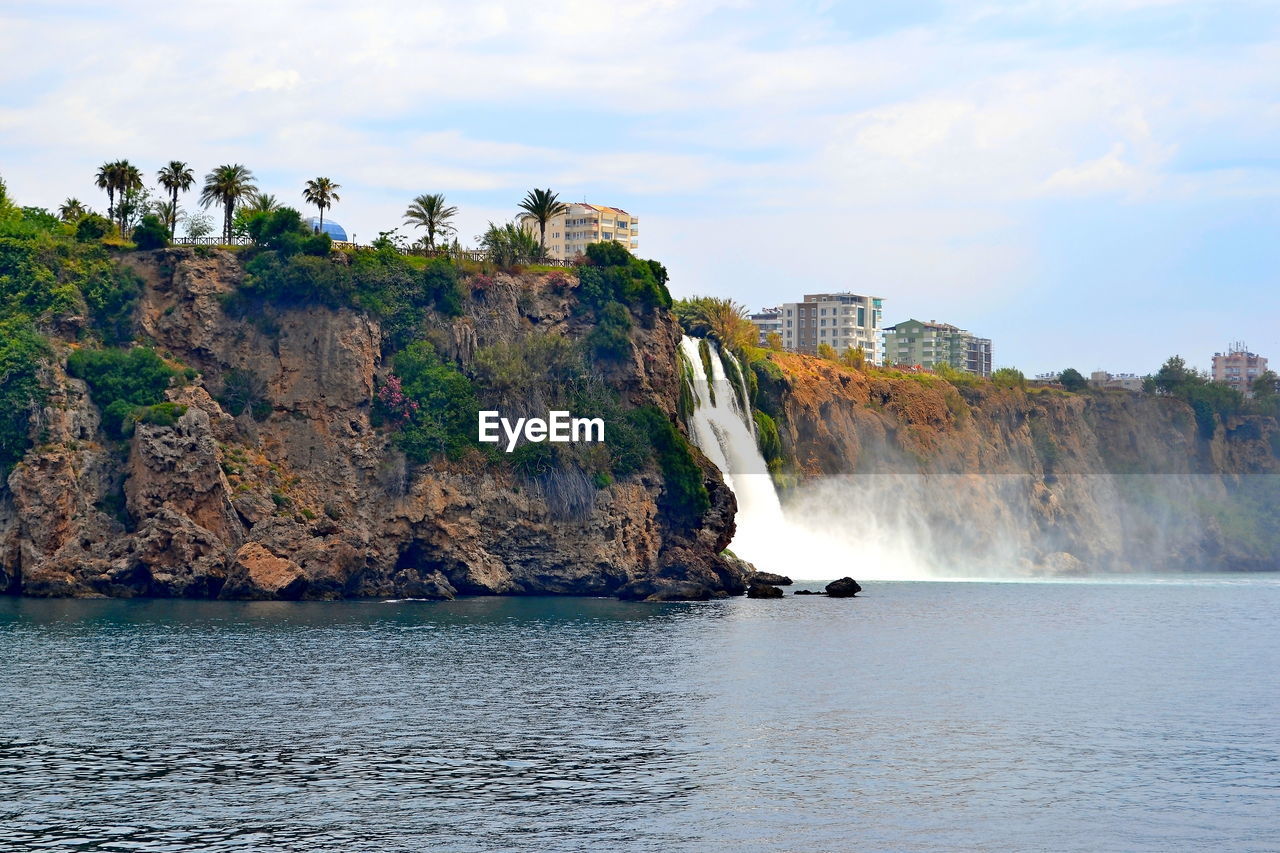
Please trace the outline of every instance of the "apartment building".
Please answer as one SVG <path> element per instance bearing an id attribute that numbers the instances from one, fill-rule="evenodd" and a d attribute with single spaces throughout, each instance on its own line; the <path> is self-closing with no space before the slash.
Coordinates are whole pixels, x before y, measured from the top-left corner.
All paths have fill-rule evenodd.
<path id="1" fill-rule="evenodd" d="M 1227 352 L 1214 353 L 1212 372 L 1214 381 L 1224 383 L 1247 396 L 1252 396 L 1251 384 L 1255 378 L 1267 369 L 1268 359 L 1249 351 L 1244 342 L 1234 342 Z"/>
<path id="2" fill-rule="evenodd" d="M 951 367 L 988 378 L 992 372 L 992 344 L 990 339 L 978 337 L 953 325 L 932 321 L 926 322 L 912 319 L 884 329 L 885 364 L 919 365 L 930 370 L 939 364 L 946 363 Z"/>
<path id="3" fill-rule="evenodd" d="M 750 320 L 758 329 L 758 345 L 762 347 L 768 346 L 767 336 L 772 333 L 782 334 L 782 314 L 780 308 L 762 308 L 760 312 L 750 315 Z"/>
<path id="4" fill-rule="evenodd" d="M 883 298 L 845 292 L 806 295 L 803 302 L 786 303 L 762 313 L 767 317 L 772 312 L 776 312 L 777 328 L 770 329 L 781 333 L 784 349 L 815 355 L 820 344 L 829 344 L 838 354 L 849 348 L 862 348 L 868 360 L 875 364 L 880 361 L 879 331 L 882 319 Z M 773 319 L 764 319 L 764 323 L 773 323 Z"/>
<path id="5" fill-rule="evenodd" d="M 1109 372 L 1100 370 L 1092 372 L 1088 381 L 1091 387 L 1107 389 L 1108 388 L 1117 388 L 1140 393 L 1143 389 L 1143 377 L 1130 373 L 1123 373 L 1113 374 Z"/>
<path id="6" fill-rule="evenodd" d="M 568 203 L 566 211 L 548 221 L 546 229 L 546 250 L 549 257 L 560 259 L 570 259 L 583 252 L 589 243 L 612 240 L 620 243 L 634 253 L 638 250 L 638 218 L 619 208 L 583 203 Z M 520 221 L 522 226 L 536 237 L 540 236 L 539 225 L 533 217 L 524 214 Z"/>

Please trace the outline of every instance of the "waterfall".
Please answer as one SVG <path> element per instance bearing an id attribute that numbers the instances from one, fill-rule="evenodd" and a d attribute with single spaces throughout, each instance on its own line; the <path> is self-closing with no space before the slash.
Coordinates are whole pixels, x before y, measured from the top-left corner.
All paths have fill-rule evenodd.
<path id="1" fill-rule="evenodd" d="M 738 556 L 762 570 L 781 573 L 799 580 L 829 580 L 848 575 L 858 578 L 918 579 L 932 574 L 904 537 L 890 534 L 877 524 L 874 514 L 840 512 L 840 501 L 824 501 L 821 508 L 809 500 L 798 502 L 793 513 L 782 505 L 765 461 L 758 448 L 743 369 L 730 353 L 722 353 L 714 343 L 684 336 L 680 348 L 691 369 L 694 408 L 687 421 L 693 442 L 718 467 L 737 500 L 736 533 L 729 547 Z M 725 372 L 723 359 L 738 367 L 738 383 L 732 382 Z M 710 377 L 706 371 L 700 347 L 709 347 Z"/>

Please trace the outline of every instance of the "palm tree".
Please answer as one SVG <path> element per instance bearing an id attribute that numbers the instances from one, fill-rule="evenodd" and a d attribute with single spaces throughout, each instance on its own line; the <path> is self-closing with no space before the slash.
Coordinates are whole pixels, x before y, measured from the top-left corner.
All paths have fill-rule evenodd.
<path id="1" fill-rule="evenodd" d="M 173 202 L 167 201 L 154 201 L 151 206 L 151 212 L 165 224 L 170 229 L 170 239 L 173 239 L 173 228 L 176 227 L 176 221 L 178 217 L 178 212 Z"/>
<path id="2" fill-rule="evenodd" d="M 547 222 L 558 215 L 567 212 L 569 206 L 558 201 L 558 194 L 554 193 L 549 189 L 535 189 L 527 193 L 526 197 L 518 206 L 538 223 L 540 232 L 539 246 L 541 255 L 545 256 L 545 234 Z"/>
<path id="3" fill-rule="evenodd" d="M 224 205 L 224 217 L 223 238 L 229 244 L 231 240 L 234 212 L 236 203 L 256 191 L 252 172 L 242 164 L 231 164 L 219 166 L 206 175 L 200 198 L 201 205 L 206 208 L 216 203 Z"/>
<path id="4" fill-rule="evenodd" d="M 414 199 L 404 214 L 405 222 L 420 228 L 425 228 L 427 232 L 426 246 L 429 251 L 435 249 L 435 238 L 437 234 L 444 235 L 452 232 L 455 228 L 448 222 L 457 214 L 457 207 L 447 206 L 443 193 L 420 195 Z"/>
<path id="5" fill-rule="evenodd" d="M 66 222 L 72 222 L 77 221 L 86 215 L 88 211 L 78 199 L 71 197 L 65 200 L 59 208 L 59 215 L 62 220 Z"/>
<path id="6" fill-rule="evenodd" d="M 277 198 L 273 195 L 262 192 L 253 192 L 249 197 L 247 205 L 243 209 L 247 214 L 271 213 L 279 209 L 281 206 Z"/>
<path id="7" fill-rule="evenodd" d="M 120 164 L 125 161 L 113 161 L 102 164 L 97 171 L 95 178 L 95 185 L 100 189 L 105 189 L 109 197 L 108 218 L 114 222 L 115 214 L 115 193 L 119 183 Z"/>
<path id="8" fill-rule="evenodd" d="M 171 217 L 165 221 L 169 228 L 171 238 L 174 236 L 179 208 L 178 203 L 178 193 L 189 191 L 194 184 L 195 180 L 193 172 L 187 163 L 180 161 L 171 161 L 157 172 L 158 183 L 171 194 Z"/>
<path id="9" fill-rule="evenodd" d="M 141 190 L 143 186 L 142 174 L 138 168 L 125 160 L 117 161 L 117 190 L 120 194 L 122 202 L 127 194 Z M 121 233 L 125 233 L 126 225 L 125 217 L 127 212 L 122 204 L 117 210 L 118 217 Z"/>
<path id="10" fill-rule="evenodd" d="M 307 182 L 303 195 L 305 201 L 316 206 L 319 211 L 319 230 L 323 232 L 323 219 L 325 208 L 331 208 L 333 201 L 339 201 L 340 197 L 336 191 L 341 187 L 326 177 L 318 177 Z"/>

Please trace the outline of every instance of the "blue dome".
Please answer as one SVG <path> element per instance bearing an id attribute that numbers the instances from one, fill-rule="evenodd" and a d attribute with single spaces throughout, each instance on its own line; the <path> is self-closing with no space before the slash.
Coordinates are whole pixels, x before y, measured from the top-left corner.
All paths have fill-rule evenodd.
<path id="1" fill-rule="evenodd" d="M 323 224 L 323 231 L 329 235 L 334 241 L 348 241 L 348 237 L 344 228 L 337 223 L 326 219 Z M 313 216 L 305 219 L 304 222 L 312 231 L 316 231 L 319 227 L 320 223 L 318 217 Z"/>

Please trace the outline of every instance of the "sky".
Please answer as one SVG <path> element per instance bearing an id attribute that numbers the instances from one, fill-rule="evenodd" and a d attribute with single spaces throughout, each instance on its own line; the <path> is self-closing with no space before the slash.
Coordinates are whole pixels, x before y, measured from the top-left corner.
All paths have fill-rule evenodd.
<path id="1" fill-rule="evenodd" d="M 640 254 L 667 264 L 673 294 L 730 296 L 753 310 L 816 292 L 844 290 L 884 297 L 886 323 L 913 318 L 949 322 L 993 339 L 996 364 L 1035 373 L 1066 368 L 1148 373 L 1174 352 L 1200 367 L 1235 340 L 1280 362 L 1280 3 L 1224 0 L 904 0 L 849 3 L 692 0 L 359 3 L 213 0 L 191 7 L 141 0 L 0 2 L 0 174 L 19 203 L 55 208 L 68 195 L 105 209 L 91 178 L 101 162 L 127 157 L 150 174 L 172 158 L 189 162 L 200 176 L 222 162 L 247 164 L 263 189 L 300 206 L 303 182 L 323 174 L 342 185 L 330 216 L 363 242 L 402 224 L 403 209 L 416 194 L 441 191 L 459 210 L 459 238 L 471 244 L 489 221 L 509 221 L 528 188 L 551 187 L 563 198 L 622 207 L 640 218 Z"/>

